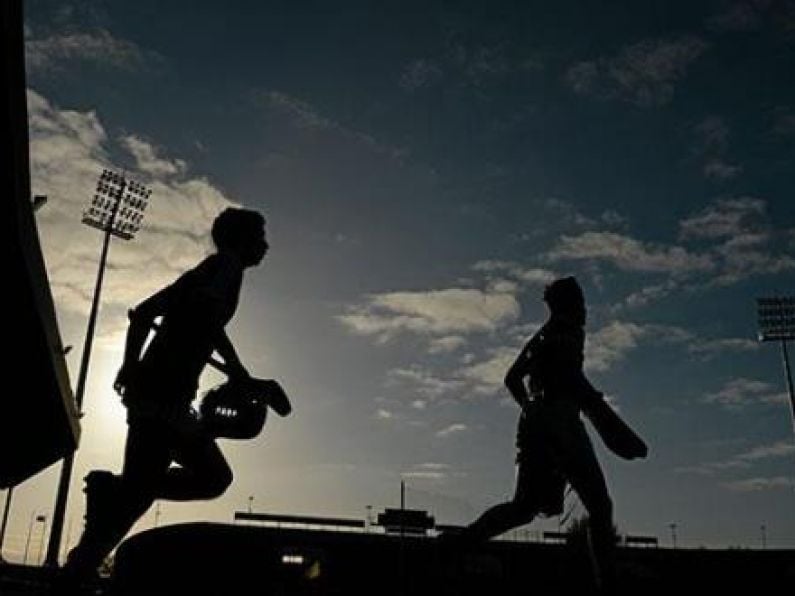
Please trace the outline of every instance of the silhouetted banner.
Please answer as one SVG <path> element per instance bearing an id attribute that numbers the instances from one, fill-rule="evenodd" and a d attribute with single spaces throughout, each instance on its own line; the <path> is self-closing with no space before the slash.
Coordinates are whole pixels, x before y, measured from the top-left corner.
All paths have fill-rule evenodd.
<path id="1" fill-rule="evenodd" d="M 0 22 L 2 45 L 1 137 L 4 150 L 0 176 L 4 229 L 3 237 L 8 257 L 4 293 L 4 362 L 6 386 L 0 395 L 0 489 L 12 486 L 30 477 L 75 449 L 78 441 L 79 429 L 52 298 L 34 219 L 30 188 L 22 7 L 19 0 L 0 2 Z"/>

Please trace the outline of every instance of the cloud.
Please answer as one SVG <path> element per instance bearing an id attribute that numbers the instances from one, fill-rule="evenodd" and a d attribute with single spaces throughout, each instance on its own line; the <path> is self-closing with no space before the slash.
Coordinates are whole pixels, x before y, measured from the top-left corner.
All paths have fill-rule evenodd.
<path id="1" fill-rule="evenodd" d="M 435 400 L 443 395 L 462 391 L 462 384 L 460 381 L 440 378 L 431 371 L 415 365 L 407 368 L 397 368 L 389 371 L 387 380 L 388 384 L 409 384 L 415 392 L 426 399 Z M 412 404 L 417 401 L 415 399 Z"/>
<path id="2" fill-rule="evenodd" d="M 674 39 L 645 40 L 624 48 L 615 56 L 580 62 L 570 67 L 565 76 L 566 81 L 577 94 L 623 100 L 641 107 L 650 107 L 664 105 L 672 99 L 676 83 L 686 74 L 687 69 L 708 47 L 707 43 L 693 35 Z"/>
<path id="3" fill-rule="evenodd" d="M 723 483 L 723 486 L 730 490 L 738 492 L 756 492 L 769 490 L 786 489 L 795 489 L 795 481 L 791 478 L 783 476 L 778 476 L 774 477 L 759 477 L 736 481 Z"/>
<path id="4" fill-rule="evenodd" d="M 702 402 L 717 404 L 727 409 L 737 411 L 754 404 L 769 404 L 786 403 L 787 399 L 786 393 L 776 393 L 773 385 L 761 381 L 744 378 L 736 378 L 729 381 L 718 391 L 708 393 L 702 398 Z"/>
<path id="5" fill-rule="evenodd" d="M 643 341 L 648 341 L 656 343 L 684 343 L 692 340 L 692 334 L 678 327 L 652 324 L 641 325 L 617 320 L 613 321 L 587 336 L 585 350 L 585 366 L 586 370 L 598 372 L 605 372 L 621 361 Z"/>
<path id="6" fill-rule="evenodd" d="M 375 417 L 380 420 L 390 420 L 395 416 L 392 412 L 383 408 L 378 408 L 375 414 Z"/>
<path id="7" fill-rule="evenodd" d="M 380 342 L 389 340 L 398 333 L 434 334 L 443 335 L 493 331 L 519 317 L 520 306 L 512 293 L 482 291 L 477 289 L 449 288 L 451 289 L 411 292 L 394 292 L 371 295 L 364 304 L 350 307 L 348 313 L 336 318 L 356 334 L 376 336 Z"/>
<path id="8" fill-rule="evenodd" d="M 488 395 L 497 393 L 503 389 L 504 378 L 507 371 L 516 358 L 519 351 L 519 347 L 499 347 L 491 349 L 488 357 L 484 360 L 470 364 L 456 371 L 456 376 L 466 381 L 471 391 L 477 394 Z"/>
<path id="9" fill-rule="evenodd" d="M 628 271 L 663 272 L 674 274 L 708 271 L 714 268 L 714 262 L 709 255 L 689 253 L 684 247 L 657 245 L 642 242 L 627 236 L 611 232 L 586 232 L 577 236 L 561 236 L 557 246 L 546 255 L 553 261 L 570 260 L 604 260 L 610 262 L 620 269 Z"/>
<path id="10" fill-rule="evenodd" d="M 680 238 L 686 239 L 695 238 L 707 238 L 711 239 L 737 236 L 749 229 L 759 217 L 766 214 L 766 203 L 762 200 L 751 196 L 731 199 L 720 199 L 709 205 L 701 211 L 680 221 Z"/>
<path id="11" fill-rule="evenodd" d="M 456 434 L 466 431 L 469 427 L 465 424 L 461 423 L 454 423 L 436 432 L 436 436 L 440 438 L 447 438 Z"/>
<path id="12" fill-rule="evenodd" d="M 55 35 L 39 39 L 25 39 L 26 65 L 31 71 L 56 71 L 64 69 L 67 65 L 79 62 L 108 66 L 128 71 L 142 70 L 149 66 L 163 61 L 163 57 L 154 52 L 142 49 L 131 41 L 118 38 L 105 29 L 100 28 L 92 31 L 78 32 Z"/>
<path id="13" fill-rule="evenodd" d="M 457 335 L 452 335 L 432 339 L 429 343 L 429 353 L 433 354 L 446 353 L 452 352 L 466 345 L 468 341 L 464 337 Z"/>
<path id="14" fill-rule="evenodd" d="M 622 270 L 646 273 L 664 273 L 670 275 L 667 280 L 649 285 L 625 298 L 614 310 L 626 307 L 638 307 L 668 295 L 682 286 L 684 281 L 690 280 L 689 288 L 724 286 L 759 275 L 775 275 L 795 269 L 795 258 L 786 252 L 778 253 L 774 248 L 781 238 L 786 240 L 787 231 L 775 230 L 768 222 L 766 201 L 753 197 L 740 197 L 713 201 L 701 210 L 686 217 L 678 223 L 681 246 L 644 242 L 627 235 L 604 231 L 590 231 L 577 235 L 562 235 L 555 246 L 544 256 L 551 261 L 582 260 L 588 262 L 605 261 Z M 687 242 L 700 242 L 698 248 L 688 247 Z"/>
<path id="15" fill-rule="evenodd" d="M 151 144 L 134 135 L 126 135 L 120 139 L 120 143 L 136 160 L 137 168 L 141 171 L 154 176 L 168 176 L 182 173 L 186 170 L 186 165 L 185 161 L 179 159 L 169 160 L 158 156 L 155 147 Z"/>
<path id="16" fill-rule="evenodd" d="M 59 310 L 84 315 L 89 311 L 99 254 L 100 239 L 97 232 L 80 223 L 80 216 L 89 202 L 99 175 L 104 168 L 113 168 L 110 157 L 113 145 L 97 115 L 93 111 L 83 112 L 60 109 L 36 92 L 28 91 L 28 101 L 32 189 L 34 193 L 49 195 L 50 201 L 36 216 L 54 297 Z M 195 264 L 209 249 L 209 227 L 214 216 L 232 202 L 209 182 L 201 178 L 162 178 L 142 172 L 144 180 L 152 191 L 143 226 L 136 239 L 128 242 L 113 242 L 103 293 L 103 305 L 126 309 Z M 109 311 L 103 321 L 103 329 L 124 327 Z M 140 178 L 137 172 L 131 172 L 132 178 Z"/>
<path id="17" fill-rule="evenodd" d="M 415 465 L 410 470 L 402 472 L 401 477 L 409 479 L 419 479 L 442 480 L 448 477 L 450 468 L 447 464 L 432 462 L 427 462 Z"/>
<path id="18" fill-rule="evenodd" d="M 528 285 L 544 286 L 558 277 L 555 272 L 544 268 L 528 267 L 522 265 L 515 262 L 494 260 L 482 260 L 475 263 L 472 268 L 475 271 L 490 274 L 494 274 L 498 273 L 506 275 L 518 281 Z"/>
<path id="19" fill-rule="evenodd" d="M 701 162 L 701 170 L 705 178 L 715 181 L 722 182 L 734 178 L 743 172 L 742 165 L 730 163 L 725 156 L 729 145 L 730 128 L 722 118 L 715 115 L 710 115 L 694 126 L 693 131 L 697 140 L 691 151 L 694 158 Z"/>
<path id="20" fill-rule="evenodd" d="M 758 341 L 744 338 L 723 338 L 725 339 L 698 340 L 691 344 L 687 349 L 692 353 L 701 355 L 707 358 L 723 353 L 753 352 L 758 350 L 760 346 Z"/>
<path id="21" fill-rule="evenodd" d="M 618 311 L 624 308 L 638 308 L 659 300 L 671 294 L 680 287 L 679 281 L 673 279 L 669 279 L 664 282 L 647 286 L 629 295 L 619 304 L 613 307 L 613 311 Z"/>
<path id="22" fill-rule="evenodd" d="M 705 475 L 713 475 L 717 472 L 736 469 L 749 469 L 757 462 L 765 460 L 791 457 L 795 452 L 795 445 L 788 441 L 779 441 L 772 444 L 758 446 L 733 456 L 725 460 L 705 463 L 698 465 L 678 468 L 676 472 L 695 473 Z"/>
<path id="23" fill-rule="evenodd" d="M 778 274 L 795 268 L 795 258 L 787 254 L 774 254 L 769 246 L 776 236 L 767 219 L 767 206 L 764 200 L 753 197 L 741 197 L 729 199 L 718 199 L 700 211 L 679 222 L 679 235 L 681 240 L 704 240 L 721 241 L 710 249 L 710 255 L 716 264 L 716 272 L 710 283 L 714 285 L 729 285 L 756 275 Z"/>
<path id="24" fill-rule="evenodd" d="M 296 128 L 312 135 L 329 135 L 333 137 L 364 148 L 377 154 L 400 161 L 406 156 L 406 150 L 386 145 L 375 139 L 372 135 L 349 128 L 323 114 L 310 104 L 300 99 L 280 91 L 270 90 L 253 93 L 254 101 L 268 112 L 289 123 Z"/>
<path id="25" fill-rule="evenodd" d="M 568 201 L 554 197 L 545 199 L 540 202 L 542 208 L 550 212 L 550 216 L 554 221 L 567 227 L 580 228 L 592 228 L 596 226 L 603 226 L 611 228 L 621 227 L 626 226 L 627 219 L 614 210 L 610 209 L 604 211 L 596 216 L 589 216 L 582 213 L 575 205 Z"/>

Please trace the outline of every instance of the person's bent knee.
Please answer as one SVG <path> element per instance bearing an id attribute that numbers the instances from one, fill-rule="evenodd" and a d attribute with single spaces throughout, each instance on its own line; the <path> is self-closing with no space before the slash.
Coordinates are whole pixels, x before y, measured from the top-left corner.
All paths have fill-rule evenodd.
<path id="1" fill-rule="evenodd" d="M 207 498 L 217 498 L 224 494 L 232 483 L 233 479 L 233 472 L 228 466 L 221 469 L 207 482 Z"/>

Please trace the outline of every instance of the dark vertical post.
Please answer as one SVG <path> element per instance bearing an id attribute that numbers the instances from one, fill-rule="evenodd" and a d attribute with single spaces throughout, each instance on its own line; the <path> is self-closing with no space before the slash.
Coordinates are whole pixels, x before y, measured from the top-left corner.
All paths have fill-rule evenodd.
<path id="1" fill-rule="evenodd" d="M 0 526 L 0 564 L 3 560 L 2 553 L 4 541 L 10 509 L 14 487 L 12 486 L 7 489 L 2 523 Z"/>
<path id="2" fill-rule="evenodd" d="M 781 342 L 782 356 L 786 381 L 790 402 L 792 424 L 793 426 L 793 431 L 795 434 L 795 393 L 793 389 L 793 384 L 788 354 L 787 343 L 786 339 L 782 339 Z"/>

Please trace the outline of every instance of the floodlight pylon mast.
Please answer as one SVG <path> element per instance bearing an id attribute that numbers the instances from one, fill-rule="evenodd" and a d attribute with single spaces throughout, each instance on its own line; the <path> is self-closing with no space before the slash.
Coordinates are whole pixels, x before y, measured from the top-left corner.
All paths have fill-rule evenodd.
<path id="1" fill-rule="evenodd" d="M 780 341 L 785 379 L 789 396 L 791 420 L 793 428 L 793 434 L 795 438 L 795 392 L 793 385 L 787 342 L 795 339 L 795 296 L 787 297 L 771 297 L 758 299 L 759 334 L 759 340 L 763 342 L 768 341 Z"/>
<path id="2" fill-rule="evenodd" d="M 139 228 L 151 192 L 140 184 L 130 181 L 123 175 L 104 170 L 98 182 L 97 191 L 92 202 L 92 206 L 85 212 L 82 219 L 83 223 L 103 231 L 103 243 L 82 356 L 75 395 L 77 409 L 81 414 L 97 317 L 100 304 L 100 299 L 111 236 L 116 236 L 126 240 L 132 239 Z M 57 567 L 69 489 L 74 461 L 74 452 L 64 457 L 58 485 L 47 551 L 44 565 Z"/>

